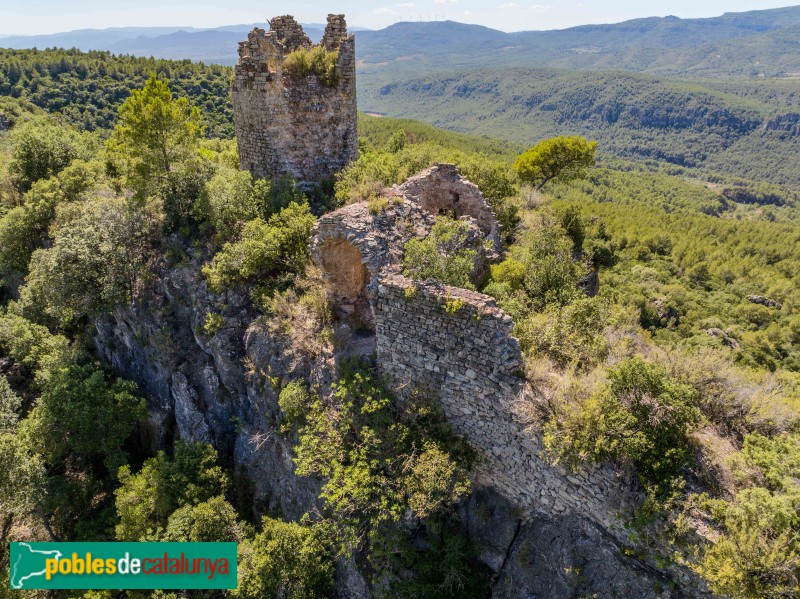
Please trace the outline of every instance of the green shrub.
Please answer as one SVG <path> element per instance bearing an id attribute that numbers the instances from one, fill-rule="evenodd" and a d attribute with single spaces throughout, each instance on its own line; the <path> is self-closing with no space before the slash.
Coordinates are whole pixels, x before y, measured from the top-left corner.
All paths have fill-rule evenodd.
<path id="1" fill-rule="evenodd" d="M 572 241 L 556 228 L 544 223 L 542 227 L 530 233 L 523 242 L 523 253 L 522 258 L 526 270 L 523 282 L 523 287 L 534 309 L 541 309 L 550 304 L 566 305 L 579 295 L 577 285 L 579 278 L 579 270 L 572 258 Z"/>
<path id="2" fill-rule="evenodd" d="M 334 563 L 324 534 L 316 527 L 310 527 L 265 517 L 262 521 L 262 531 L 251 541 L 247 541 L 239 545 L 239 570 L 238 585 L 231 595 L 245 599 L 260 599 L 266 597 L 274 597 L 284 599 L 324 599 L 332 596 L 334 589 Z"/>
<path id="3" fill-rule="evenodd" d="M 201 218 L 205 218 L 214 230 L 217 243 L 221 244 L 225 241 L 237 240 L 245 223 L 257 217 L 261 216 L 253 199 L 253 184 L 252 175 L 247 171 L 228 169 L 219 169 L 205 186 L 195 208 Z"/>
<path id="4" fill-rule="evenodd" d="M 465 302 L 459 298 L 447 297 L 445 301 L 444 306 L 445 313 L 452 315 L 456 314 L 465 306 Z"/>
<path id="5" fill-rule="evenodd" d="M 378 214 L 387 208 L 389 204 L 389 199 L 382 197 L 371 197 L 368 201 L 368 210 L 370 214 L 374 215 Z"/>
<path id="6" fill-rule="evenodd" d="M 608 306 L 605 300 L 598 298 L 588 298 L 584 297 L 564 306 L 550 306 L 543 313 L 534 314 L 516 323 L 515 334 L 519 339 L 523 350 L 536 354 L 545 355 L 562 367 L 571 366 L 581 368 L 593 367 L 606 357 L 608 345 L 604 336 L 604 328 L 609 316 Z"/>
<path id="7" fill-rule="evenodd" d="M 277 275 L 301 272 L 307 263 L 308 242 L 315 219 L 306 203 L 298 204 L 294 203 L 274 215 L 266 222 L 259 218 L 245 224 L 239 241 L 226 243 L 210 262 L 203 267 L 203 272 L 211 289 L 215 292 L 220 292 L 233 285 L 259 279 L 268 279 Z"/>
<path id="8" fill-rule="evenodd" d="M 338 51 L 329 52 L 322 44 L 311 48 L 299 48 L 293 51 L 284 59 L 283 66 L 284 71 L 293 79 L 302 79 L 312 74 L 316 75 L 323 84 L 330 87 L 336 85 L 338 78 L 336 67 L 338 59 Z"/>
<path id="9" fill-rule="evenodd" d="M 475 288 L 470 279 L 474 266 L 478 251 L 466 245 L 471 228 L 466 223 L 443 217 L 437 217 L 430 234 L 424 239 L 413 239 L 405 244 L 404 273 L 407 277 L 419 280 L 434 278 L 447 285 L 470 289 Z"/>
<path id="10" fill-rule="evenodd" d="M 661 495 L 671 490 L 673 481 L 690 461 L 691 455 L 688 435 L 700 421 L 700 413 L 695 405 L 697 397 L 694 388 L 673 382 L 664 368 L 637 357 L 623 361 L 609 371 L 607 383 L 599 383 L 587 389 L 578 389 L 562 403 L 560 410 L 545 426 L 544 444 L 556 460 L 575 465 L 585 461 L 611 459 L 634 464 L 643 483 Z"/>
<path id="11" fill-rule="evenodd" d="M 388 542 L 409 510 L 418 510 L 419 517 L 432 517 L 446 513 L 468 492 L 469 484 L 465 468 L 471 463 L 471 452 L 463 441 L 454 436 L 433 403 L 414 398 L 405 401 L 401 409 L 397 399 L 388 389 L 384 380 L 365 362 L 346 361 L 333 388 L 333 396 L 328 404 L 319 397 L 310 403 L 306 423 L 301 429 L 295 459 L 297 473 L 302 476 L 317 475 L 324 480 L 322 495 L 341 533 L 342 541 L 350 551 L 361 547 L 381 547 Z M 370 557 L 379 562 L 388 557 L 379 550 Z"/>
<path id="12" fill-rule="evenodd" d="M 201 327 L 204 334 L 209 336 L 213 336 L 225 322 L 225 318 L 220 314 L 208 312 Z"/>
<path id="13" fill-rule="evenodd" d="M 283 417 L 283 421 L 291 428 L 296 428 L 305 424 L 305 416 L 308 409 L 310 398 L 307 390 L 301 381 L 292 381 L 285 386 L 280 392 L 278 400 L 279 406 Z"/>
<path id="14" fill-rule="evenodd" d="M 515 290 L 520 289 L 523 285 L 526 271 L 525 264 L 520 261 L 510 257 L 502 262 L 490 266 L 491 280 L 499 283 L 508 285 L 509 290 Z"/>
<path id="15" fill-rule="evenodd" d="M 764 486 L 752 486 L 739 491 L 731 502 L 719 500 L 710 502 L 711 510 L 723 527 L 723 534 L 707 548 L 697 568 L 717 593 L 747 599 L 778 599 L 796 594 L 800 581 L 800 543 L 797 533 L 800 522 L 800 435 L 785 434 L 770 438 L 756 434 L 746 437 L 741 455 L 734 462 L 735 471 L 741 478 L 759 481 Z"/>
<path id="16" fill-rule="evenodd" d="M 575 204 L 571 204 L 561 209 L 557 216 L 559 224 L 573 243 L 573 250 L 581 253 L 586 235 L 585 227 L 579 207 Z"/>

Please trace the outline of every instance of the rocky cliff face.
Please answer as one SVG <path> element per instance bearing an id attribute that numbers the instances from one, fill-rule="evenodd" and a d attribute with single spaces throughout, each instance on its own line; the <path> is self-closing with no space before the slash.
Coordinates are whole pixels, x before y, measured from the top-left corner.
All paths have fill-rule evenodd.
<path id="1" fill-rule="evenodd" d="M 186 266 L 163 269 L 155 279 L 147 301 L 96 322 L 94 340 L 98 354 L 124 376 L 136 381 L 149 400 L 151 417 L 139 436 L 141 443 L 151 451 L 167 447 L 175 438 L 212 443 L 236 474 L 239 501 L 256 515 L 267 513 L 294 520 L 318 506 L 319 481 L 295 476 L 292 458 L 293 438 L 280 434 L 275 376 L 285 381 L 301 378 L 323 390 L 329 389 L 336 356 L 332 349 L 322 344 L 313 349 L 299 346 L 250 306 L 245 289 L 218 296 L 208 292 L 200 272 L 200 259 L 190 259 Z M 480 559 L 493 573 L 493 595 L 516 599 L 576 597 L 586 596 L 660 598 L 684 596 L 671 588 L 665 575 L 625 556 L 611 534 L 573 511 L 550 517 L 532 510 L 523 512 L 492 487 L 479 487 L 459 510 L 464 529 L 480 549 Z M 352 561 L 340 563 L 337 572 L 337 592 L 340 597 L 371 597 L 371 591 Z M 222 315 L 221 325 L 211 332 L 204 324 L 209 313 Z"/>
<path id="2" fill-rule="evenodd" d="M 310 378 L 324 367 L 326 356 L 299 355 L 280 338 L 269 334 L 243 294 L 232 291 L 221 296 L 211 295 L 205 286 L 197 262 L 185 267 L 164 271 L 154 284 L 154 290 L 147 301 L 96 322 L 94 340 L 99 355 L 123 376 L 136 381 L 149 400 L 150 418 L 140 438 L 150 452 L 168 446 L 174 438 L 211 443 L 216 447 L 222 459 L 242 477 L 241 493 L 250 497 L 254 512 L 278 513 L 289 519 L 296 519 L 315 505 L 319 488 L 317 481 L 294 476 L 292 460 L 292 442 L 278 433 L 277 391 L 269 381 L 268 373 L 276 372 L 287 378 Z M 224 321 L 211 335 L 203 329 L 208 314 L 222 314 Z"/>

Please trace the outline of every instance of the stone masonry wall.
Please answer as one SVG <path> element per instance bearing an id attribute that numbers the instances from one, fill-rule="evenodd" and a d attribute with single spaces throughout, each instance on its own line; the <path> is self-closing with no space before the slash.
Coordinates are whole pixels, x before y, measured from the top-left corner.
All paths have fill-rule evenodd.
<path id="1" fill-rule="evenodd" d="M 287 55 L 298 48 L 311 49 L 313 45 L 298 23 L 291 16 L 275 17 L 270 23 L 270 31 L 257 28 L 250 32 L 247 40 L 239 45 L 239 61 L 235 69 L 232 93 L 235 127 L 241 168 L 249 170 L 257 178 L 275 178 L 288 174 L 306 187 L 333 176 L 357 156 L 357 124 L 355 57 L 355 37 L 347 34 L 344 15 L 330 15 L 321 44 L 328 50 L 338 52 L 335 85 L 325 85 L 314 72 L 299 80 L 284 73 L 284 61 Z"/>
<path id="2" fill-rule="evenodd" d="M 451 425 L 474 446 L 482 457 L 478 472 L 479 482 L 493 487 L 528 512 L 539 512 L 554 516 L 572 513 L 588 518 L 613 532 L 622 530 L 619 515 L 629 514 L 633 502 L 627 482 L 611 469 L 594 468 L 572 474 L 552 465 L 540 457 L 543 447 L 538 435 L 529 431 L 514 415 L 514 404 L 523 391 L 524 381 L 519 373 L 523 361 L 518 342 L 512 335 L 513 321 L 496 304 L 494 298 L 478 293 L 442 285 L 434 281 L 414 282 L 398 274 L 384 274 L 379 277 L 374 307 L 376 323 L 378 363 L 393 379 L 398 389 L 417 387 L 437 395 Z"/>
<path id="3" fill-rule="evenodd" d="M 459 169 L 454 164 L 438 163 L 407 179 L 397 190 L 402 195 L 415 199 L 423 209 L 434 215 L 449 215 L 456 219 L 466 216 L 474 218 L 484 237 L 491 241 L 493 249 L 499 251 L 501 242 L 499 226 L 491 207 L 477 186 L 462 175 Z"/>

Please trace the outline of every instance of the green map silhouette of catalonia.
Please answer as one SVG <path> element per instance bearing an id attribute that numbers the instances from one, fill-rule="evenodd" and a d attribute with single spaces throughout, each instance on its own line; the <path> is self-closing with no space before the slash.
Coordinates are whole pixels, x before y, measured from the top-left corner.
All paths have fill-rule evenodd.
<path id="1" fill-rule="evenodd" d="M 22 589 L 26 588 L 26 581 L 40 576 L 44 578 L 46 570 L 45 563 L 47 559 L 61 559 L 62 553 L 56 550 L 37 550 L 32 548 L 30 544 L 21 542 L 21 543 L 12 544 L 12 549 L 10 573 L 10 585 L 12 589 Z"/>

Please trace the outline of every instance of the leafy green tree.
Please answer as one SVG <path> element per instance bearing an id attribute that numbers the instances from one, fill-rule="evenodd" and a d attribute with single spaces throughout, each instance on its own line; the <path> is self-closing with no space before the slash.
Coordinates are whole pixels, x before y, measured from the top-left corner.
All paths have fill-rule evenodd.
<path id="1" fill-rule="evenodd" d="M 405 147 L 407 142 L 406 130 L 400 129 L 393 134 L 386 142 L 386 149 L 390 154 L 395 154 L 401 150 Z"/>
<path id="2" fill-rule="evenodd" d="M 40 507 L 47 494 L 45 483 L 46 477 L 45 468 L 39 455 L 33 454 L 20 437 L 11 431 L 4 430 L 0 432 L 0 540 L 4 549 L 11 526 L 15 519 L 21 519 L 33 513 L 41 514 Z"/>
<path id="3" fill-rule="evenodd" d="M 132 541 L 154 540 L 162 537 L 165 529 L 169 529 L 169 518 L 180 508 L 188 506 L 193 508 L 223 495 L 228 486 L 228 480 L 221 468 L 216 464 L 218 454 L 209 444 L 188 444 L 178 440 L 175 446 L 174 458 L 170 458 L 160 451 L 156 457 L 147 460 L 138 473 L 132 474 L 129 466 L 123 465 L 119 471 L 120 486 L 116 492 L 116 509 L 119 520 L 115 533 L 119 540 Z M 205 516 L 207 509 L 202 508 L 203 515 L 193 512 L 181 512 L 172 523 L 171 534 L 195 534 L 202 536 L 205 530 L 213 528 Z M 194 528 L 198 518 L 202 521 Z M 229 518 L 223 517 L 224 522 L 229 522 Z"/>
<path id="4" fill-rule="evenodd" d="M 284 274 L 295 274 L 301 272 L 308 260 L 308 242 L 315 218 L 311 213 L 308 204 L 293 203 L 273 216 L 266 222 L 259 218 L 245 224 L 239 241 L 226 243 L 209 264 L 202 268 L 210 289 L 219 292 L 229 287 L 249 280 L 264 279 Z"/>
<path id="5" fill-rule="evenodd" d="M 177 509 L 169 516 L 164 534 L 163 540 L 175 542 L 235 542 L 242 541 L 245 533 L 243 524 L 239 521 L 236 511 L 230 503 L 221 495 L 195 505 L 187 504 Z"/>
<path id="6" fill-rule="evenodd" d="M 474 289 L 475 287 L 471 280 L 478 252 L 470 244 L 471 227 L 466 223 L 443 217 L 437 217 L 430 234 L 425 239 L 412 239 L 405 244 L 404 275 L 419 280 L 434 278 L 445 284 L 461 288 Z"/>
<path id="7" fill-rule="evenodd" d="M 141 198 L 158 193 L 171 202 L 166 202 L 165 209 L 172 222 L 177 222 L 192 210 L 188 200 L 197 198 L 186 198 L 179 188 L 185 177 L 184 167 L 196 156 L 204 129 L 199 109 L 191 106 L 186 98 L 174 98 L 166 80 L 160 80 L 153 74 L 141 90 L 135 90 L 119 109 L 119 121 L 107 143 L 107 150 L 112 161 L 125 177 L 127 185 L 138 194 Z"/>
<path id="8" fill-rule="evenodd" d="M 262 531 L 251 540 L 239 545 L 239 576 L 238 585 L 231 595 L 244 599 L 259 599 L 265 597 L 273 597 L 283 599 L 321 599 L 332 596 L 334 589 L 334 566 L 328 543 L 317 527 L 309 527 L 265 517 L 262 521 Z"/>
<path id="9" fill-rule="evenodd" d="M 84 198 L 87 192 L 98 185 L 99 173 L 99 164 L 90 162 L 77 161 L 56 176 L 34 183 L 23 199 L 23 204 L 13 208 L 0 219 L 0 284 L 15 288 L 20 285 L 27 274 L 30 258 L 34 250 L 42 245 L 48 236 L 48 228 L 55 215 L 56 206 L 60 203 L 73 202 Z"/>
<path id="10" fill-rule="evenodd" d="M 25 192 L 37 181 L 48 178 L 59 173 L 77 158 L 88 158 L 90 153 L 90 144 L 86 138 L 70 127 L 56 121 L 51 117 L 37 117 L 17 124 L 10 133 L 10 139 L 13 149 L 8 171 L 21 192 Z"/>
<path id="11" fill-rule="evenodd" d="M 213 228 L 218 243 L 238 239 L 244 224 L 260 215 L 253 197 L 253 181 L 252 176 L 248 171 L 244 171 L 224 168 L 219 170 L 206 185 L 196 208 Z"/>
<path id="12" fill-rule="evenodd" d="M 15 432 L 21 405 L 21 400 L 17 394 L 12 390 L 5 376 L 0 373 L 0 432 Z"/>
<path id="13" fill-rule="evenodd" d="M 579 136 L 561 136 L 540 142 L 519 156 L 514 163 L 514 168 L 521 180 L 532 185 L 538 190 L 542 189 L 549 181 L 558 180 L 564 182 L 573 180 L 583 177 L 586 171 L 595 165 L 595 154 L 597 142 L 590 142 Z"/>
<path id="14" fill-rule="evenodd" d="M 70 460 L 82 465 L 82 469 L 92 469 L 94 460 L 98 460 L 113 474 L 127 460 L 122 445 L 131 433 L 136 422 L 146 417 L 145 401 L 135 395 L 136 387 L 131 381 L 112 381 L 94 364 L 68 363 L 52 371 L 36 405 L 22 425 L 21 433 L 28 444 L 51 466 Z"/>
<path id="15" fill-rule="evenodd" d="M 51 248 L 36 250 L 31 259 L 27 288 L 23 290 L 34 303 L 42 306 L 44 313 L 63 324 L 89 316 L 94 316 L 131 302 L 143 281 L 161 231 L 161 216 L 156 205 L 120 198 L 98 198 L 77 204 L 66 204 L 59 207 L 59 221 Z"/>

